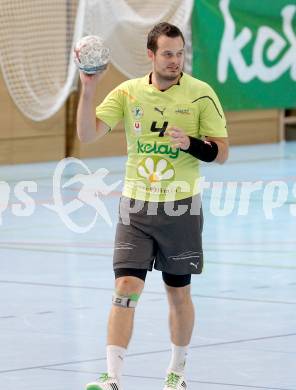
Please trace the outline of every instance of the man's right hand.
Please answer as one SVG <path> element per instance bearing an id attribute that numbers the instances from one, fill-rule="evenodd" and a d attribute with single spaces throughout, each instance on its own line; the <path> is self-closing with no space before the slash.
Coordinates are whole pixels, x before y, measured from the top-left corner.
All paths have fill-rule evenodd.
<path id="1" fill-rule="evenodd" d="M 91 74 L 87 74 L 80 70 L 79 73 L 80 73 L 80 77 L 81 85 L 83 90 L 92 92 L 94 93 L 99 82 L 101 81 L 108 69 L 108 66 L 104 71 L 95 73 L 96 74 L 89 75 Z"/>

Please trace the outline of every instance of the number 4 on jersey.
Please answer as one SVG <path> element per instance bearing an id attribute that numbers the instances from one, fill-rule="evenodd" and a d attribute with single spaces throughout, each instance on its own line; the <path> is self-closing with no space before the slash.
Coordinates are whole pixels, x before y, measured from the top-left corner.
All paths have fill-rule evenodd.
<path id="1" fill-rule="evenodd" d="M 159 128 L 155 126 L 157 126 L 157 122 L 155 121 L 153 121 L 151 125 L 150 131 L 155 132 L 159 132 L 159 137 L 163 137 L 168 125 L 168 122 L 166 121 L 163 123 L 162 127 Z"/>

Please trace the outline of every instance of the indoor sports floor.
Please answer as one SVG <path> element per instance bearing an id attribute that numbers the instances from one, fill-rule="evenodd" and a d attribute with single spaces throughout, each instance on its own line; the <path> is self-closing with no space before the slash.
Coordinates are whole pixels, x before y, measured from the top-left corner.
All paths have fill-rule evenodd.
<path id="1" fill-rule="evenodd" d="M 113 286 L 112 261 L 113 242 L 121 183 L 110 194 L 101 196 L 114 224 L 110 227 L 99 215 L 93 228 L 89 227 L 96 214 L 95 208 L 77 199 L 82 184 L 75 179 L 83 178 L 103 167 L 110 171 L 103 180 L 110 186 L 123 178 L 125 157 L 85 159 L 88 170 L 74 162 L 68 165 L 60 179 L 65 188 L 53 187 L 53 176 L 58 162 L 0 167 L 0 271 L 0 390 L 82 390 L 87 382 L 93 381 L 101 371 L 105 371 L 105 348 L 106 326 Z M 229 162 L 223 166 L 202 164 L 202 171 L 208 183 L 219 182 L 230 183 L 226 206 L 220 199 L 218 190 L 204 189 L 203 206 L 205 216 L 204 239 L 205 266 L 203 275 L 192 277 L 192 293 L 196 309 L 197 319 L 187 363 L 188 390 L 296 390 L 296 187 L 292 187 L 296 181 L 296 142 L 271 145 L 232 147 Z M 137 307 L 134 334 L 125 363 L 124 390 L 162 390 L 165 372 L 170 356 L 170 344 L 167 329 L 167 304 L 160 273 L 155 271 L 148 274 L 145 290 Z M 246 194 L 241 196 L 242 182 L 257 183 L 257 190 L 251 194 L 249 206 Z M 47 208 L 44 204 L 53 204 L 53 189 L 60 212 Z M 24 180 L 36 182 L 24 189 Z M 73 231 L 84 226 L 86 233 L 80 233 Z M 10 189 L 10 197 L 5 196 Z"/>

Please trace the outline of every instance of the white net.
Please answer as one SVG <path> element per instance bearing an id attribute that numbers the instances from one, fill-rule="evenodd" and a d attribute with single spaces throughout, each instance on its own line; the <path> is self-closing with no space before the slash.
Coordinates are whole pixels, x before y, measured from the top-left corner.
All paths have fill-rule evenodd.
<path id="1" fill-rule="evenodd" d="M 151 66 L 146 54 L 146 48 L 147 34 L 155 24 L 162 21 L 166 21 L 175 24 L 184 32 L 187 41 L 186 46 L 186 70 L 191 72 L 191 27 L 190 22 L 193 4 L 193 0 L 151 0 L 147 1 L 135 0 L 107 0 L 103 1 L 93 0 L 88 0 L 85 14 L 84 33 L 89 34 L 97 33 L 102 36 L 111 50 L 111 61 L 114 66 L 129 78 L 141 76 L 149 72 Z"/>
<path id="2" fill-rule="evenodd" d="M 25 115 L 34 120 L 42 120 L 50 117 L 62 107 L 74 84 L 75 72 L 70 56 L 73 38 L 77 35 L 81 35 L 83 25 L 75 22 L 78 11 L 78 0 L 71 0 L 66 2 L 58 0 L 52 0 L 48 2 L 41 0 L 8 0 L 1 3 L 0 14 L 0 59 L 2 71 L 8 89 L 16 105 Z"/>
<path id="3" fill-rule="evenodd" d="M 126 76 L 130 78 L 143 75 L 149 71 L 150 65 L 146 55 L 146 44 L 147 34 L 153 25 L 161 21 L 168 21 L 180 27 L 185 34 L 187 41 L 186 71 L 191 72 L 191 59 L 190 18 L 194 0 L 150 0 L 145 3 L 141 0 L 52 0 L 48 2 L 41 0 L 1 0 L 0 15 L 0 62 L 3 75 L 10 94 L 18 108 L 28 117 L 34 120 L 39 121 L 49 118 L 57 112 L 64 104 L 71 91 L 77 88 L 77 71 L 72 58 L 72 52 L 75 42 L 84 35 L 101 35 L 111 50 L 111 63 Z"/>

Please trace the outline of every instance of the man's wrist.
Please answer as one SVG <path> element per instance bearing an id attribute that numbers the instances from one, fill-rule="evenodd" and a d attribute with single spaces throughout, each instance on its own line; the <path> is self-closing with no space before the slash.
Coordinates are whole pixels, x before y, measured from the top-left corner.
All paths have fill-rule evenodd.
<path id="1" fill-rule="evenodd" d="M 190 144 L 188 148 L 186 149 L 180 149 L 184 152 L 189 154 L 198 159 L 202 161 L 209 162 L 211 162 L 215 160 L 218 154 L 218 146 L 215 142 L 211 141 L 205 141 L 189 136 Z"/>
<path id="2" fill-rule="evenodd" d="M 91 87 L 87 86 L 88 87 L 82 86 L 81 91 L 81 96 L 85 99 L 90 100 L 94 100 L 96 92 L 96 88 Z"/>

